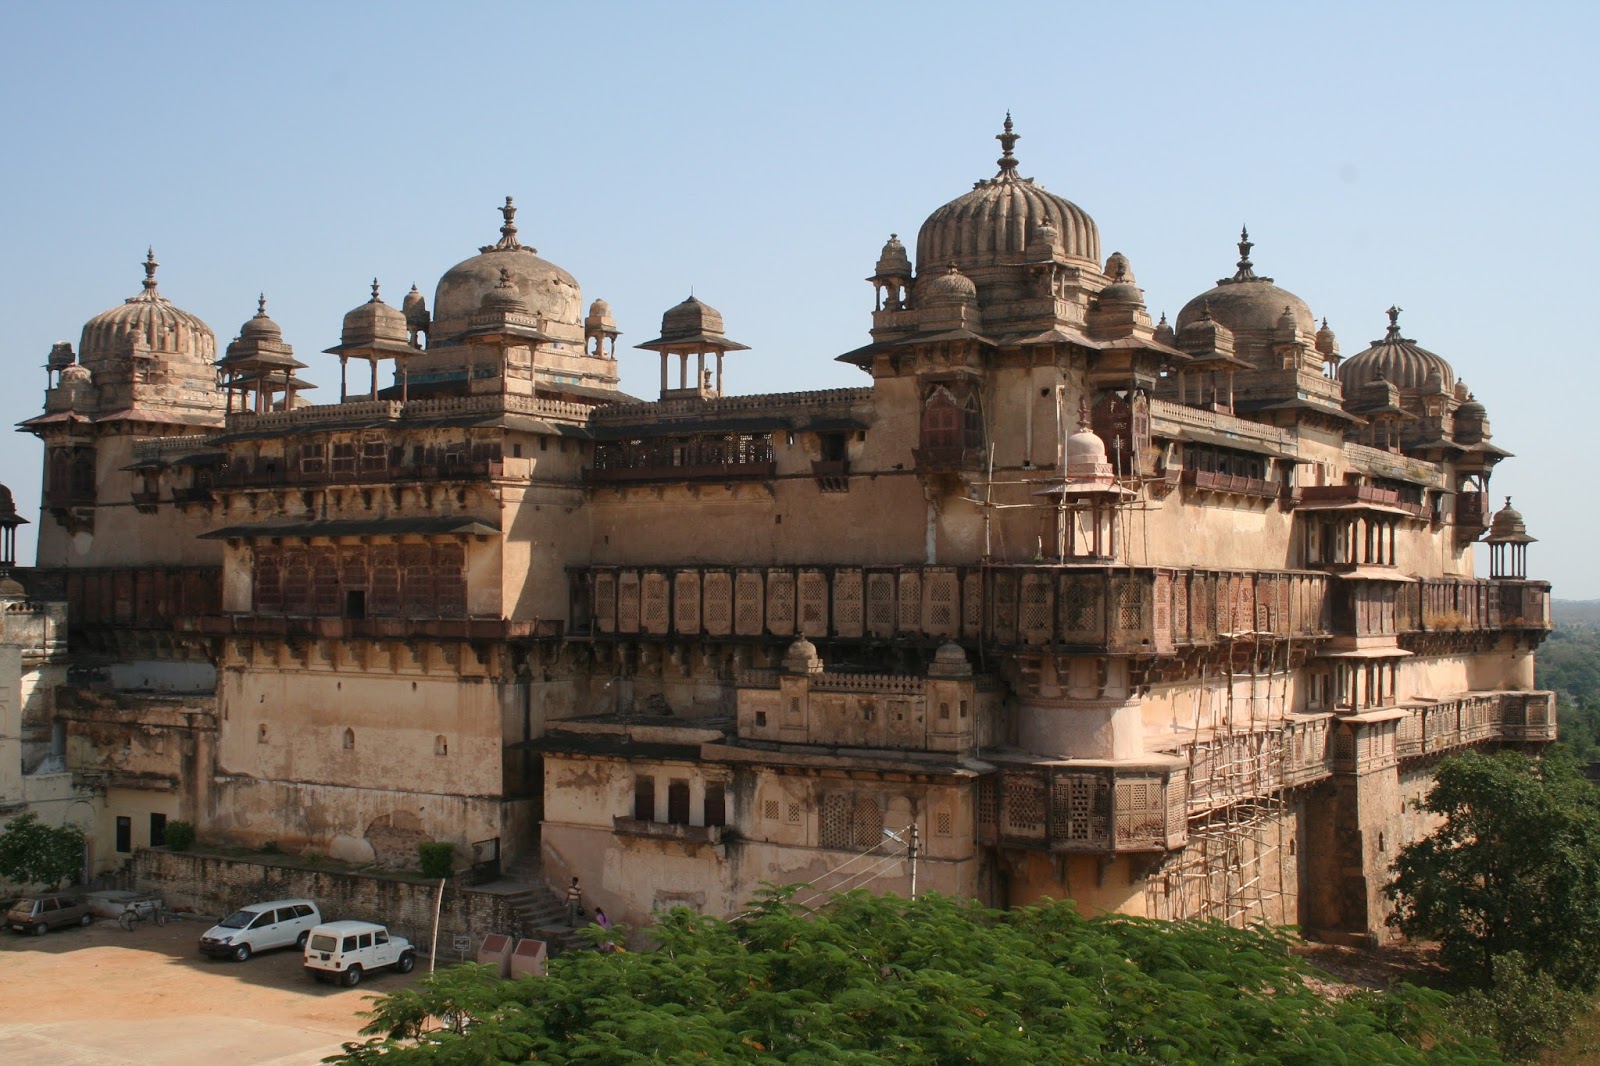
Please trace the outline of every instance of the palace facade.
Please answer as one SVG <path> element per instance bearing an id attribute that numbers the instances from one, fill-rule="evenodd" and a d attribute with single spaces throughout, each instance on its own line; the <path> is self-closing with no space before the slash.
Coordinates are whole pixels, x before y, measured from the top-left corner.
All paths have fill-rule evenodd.
<path id="1" fill-rule="evenodd" d="M 159 290 L 153 254 L 140 291 L 49 352 L 44 412 L 20 426 L 44 444 L 38 563 L 0 593 L 8 619 L 65 610 L 68 639 L 18 660 L 11 709 L 20 769 L 67 773 L 93 813 L 97 868 L 160 840 L 168 818 L 195 822 L 203 839 L 408 867 L 425 839 L 555 885 L 579 875 L 590 897 L 625 922 L 672 904 L 731 915 L 766 882 L 957 894 L 1004 906 L 1050 896 L 1129 913 L 1293 922 L 1327 938 L 1382 936 L 1388 863 L 1431 825 L 1419 804 L 1440 756 L 1471 745 L 1541 745 L 1555 738 L 1554 695 L 1533 690 L 1533 653 L 1549 629 L 1549 584 L 1526 576 L 1527 528 L 1509 504 L 1491 517 L 1489 478 L 1502 458 L 1484 409 L 1447 360 L 1406 337 L 1393 307 L 1377 341 L 1349 358 L 1303 299 L 1257 272 L 1246 233 L 1231 271 L 1168 320 L 1152 321 L 1128 256 L 1105 253 L 1091 216 L 1020 173 L 1008 116 L 997 171 L 927 217 L 911 250 L 891 235 L 867 279 L 876 294 L 868 343 L 836 358 L 862 371 L 859 388 L 746 396 L 731 389 L 745 352 L 714 309 L 692 296 L 661 316 L 658 395 L 645 401 L 621 392 L 612 309 L 521 241 L 509 197 L 498 239 L 392 306 L 375 283 L 338 332 L 339 396 L 323 402 L 263 301 L 227 345 Z M 1474 575 L 1474 543 L 1488 539 L 1491 573 Z"/>

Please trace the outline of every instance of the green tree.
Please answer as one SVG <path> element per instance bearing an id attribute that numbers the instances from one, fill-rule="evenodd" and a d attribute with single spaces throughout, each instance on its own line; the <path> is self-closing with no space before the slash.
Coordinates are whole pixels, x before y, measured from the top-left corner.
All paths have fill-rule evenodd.
<path id="1" fill-rule="evenodd" d="M 53 827 L 42 824 L 35 813 L 28 811 L 13 817 L 0 832 L 0 878 L 21 885 L 45 885 L 52 888 L 79 873 L 82 867 L 85 835 L 79 827 L 72 825 Z"/>
<path id="2" fill-rule="evenodd" d="M 1535 760 L 1511 751 L 1489 756 L 1470 752 L 1442 760 L 1424 806 L 1445 819 L 1435 834 L 1401 850 L 1395 865 L 1396 875 L 1385 890 L 1397 905 L 1390 922 L 1408 935 L 1440 941 L 1444 960 L 1461 981 L 1484 988 L 1492 986 L 1496 957 L 1520 951 L 1530 967 L 1572 987 L 1593 988 L 1600 968 L 1593 945 L 1600 940 L 1600 792 L 1579 775 L 1571 758 Z"/>
<path id="3" fill-rule="evenodd" d="M 1486 1041 L 1458 1035 L 1442 1019 L 1442 995 L 1408 988 L 1395 995 L 1329 1000 L 1312 990 L 1284 932 L 1114 917 L 1084 919 L 1070 903 L 1048 903 L 1003 913 L 935 895 L 905 899 L 851 893 L 814 912 L 795 907 L 785 889 L 767 896 L 736 921 L 719 921 L 680 909 L 661 917 L 650 933 L 658 947 L 642 952 L 576 951 L 552 961 L 548 977 L 505 982 L 484 967 L 454 967 L 377 1002 L 366 1030 L 374 1038 L 326 1061 L 343 1064 L 640 1063 L 1107 1063 L 1113 1066 L 1154 1061 L 1250 1063 L 1497 1063 Z"/>

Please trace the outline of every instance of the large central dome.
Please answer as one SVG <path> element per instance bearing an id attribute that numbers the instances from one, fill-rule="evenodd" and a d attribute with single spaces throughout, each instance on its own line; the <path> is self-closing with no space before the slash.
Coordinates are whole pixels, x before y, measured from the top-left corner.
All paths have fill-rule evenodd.
<path id="1" fill-rule="evenodd" d="M 972 268 L 1021 263 L 1030 237 L 1038 226 L 1048 223 L 1058 237 L 1060 254 L 1098 271 L 1101 262 L 1098 229 L 1086 212 L 1067 200 L 1016 174 L 1017 161 L 1011 152 L 1018 136 L 1007 114 L 1003 133 L 997 136 L 1004 148 L 996 177 L 976 183 L 973 190 L 935 210 L 922 225 L 917 240 L 917 272 L 941 271 L 953 261 L 964 273 Z"/>
<path id="2" fill-rule="evenodd" d="M 530 311 L 543 319 L 545 331 L 558 338 L 582 341 L 581 290 L 575 278 L 564 269 L 537 256 L 534 249 L 519 242 L 513 220 L 517 209 L 509 196 L 501 210 L 504 217 L 500 241 L 480 249 L 480 254 L 455 265 L 441 277 L 436 289 L 430 343 L 449 341 L 468 327 L 468 318 L 479 311 L 482 301 L 502 284 L 502 271 Z"/>

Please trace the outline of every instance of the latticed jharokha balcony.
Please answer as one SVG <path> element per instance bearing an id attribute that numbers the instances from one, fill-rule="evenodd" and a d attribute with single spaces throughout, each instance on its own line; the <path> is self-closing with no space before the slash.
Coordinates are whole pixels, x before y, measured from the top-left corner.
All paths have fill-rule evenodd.
<path id="1" fill-rule="evenodd" d="M 667 568 L 599 567 L 574 569 L 570 632 L 596 637 L 786 637 L 800 634 L 825 639 L 966 639 L 997 647 L 1050 647 L 1102 648 L 1159 653 L 1236 634 L 1312 637 L 1327 635 L 1327 575 L 1300 571 L 1257 572 L 1152 568 L 1072 568 L 1051 566 L 899 567 L 794 566 L 765 568 L 703 567 Z"/>
<path id="2" fill-rule="evenodd" d="M 824 639 L 959 639 L 1001 648 L 1068 647 L 1165 654 L 1183 647 L 1241 638 L 1313 639 L 1332 635 L 1328 574 L 1306 571 L 1241 571 L 1158 568 L 1089 568 L 1023 565 L 958 567 L 595 567 L 574 569 L 569 632 L 599 638 L 696 637 L 755 638 L 803 635 Z M 1540 628 L 1548 626 L 1548 586 L 1538 582 L 1451 580 L 1399 585 L 1400 631 Z"/>

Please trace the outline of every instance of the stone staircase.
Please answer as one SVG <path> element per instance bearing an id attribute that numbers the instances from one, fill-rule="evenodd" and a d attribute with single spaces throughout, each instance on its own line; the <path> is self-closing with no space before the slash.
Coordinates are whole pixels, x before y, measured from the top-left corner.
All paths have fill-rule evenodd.
<path id="1" fill-rule="evenodd" d="M 503 894 L 518 916 L 521 934 L 545 940 L 552 955 L 583 946 L 584 940 L 567 924 L 564 904 L 544 882 L 539 864 L 536 857 L 521 857 L 503 869 L 502 879 L 515 883 L 516 888 Z"/>

